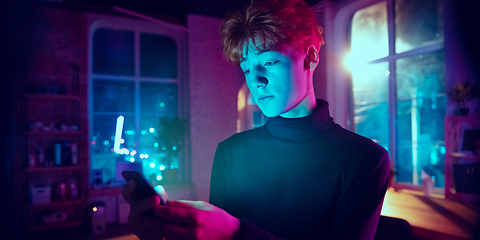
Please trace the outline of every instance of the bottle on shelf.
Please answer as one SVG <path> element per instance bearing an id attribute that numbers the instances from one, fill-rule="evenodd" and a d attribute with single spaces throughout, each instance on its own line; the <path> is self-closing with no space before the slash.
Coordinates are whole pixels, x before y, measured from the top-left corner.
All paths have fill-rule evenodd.
<path id="1" fill-rule="evenodd" d="M 39 148 L 38 150 L 37 148 L 37 154 L 38 166 L 43 167 L 45 163 L 45 156 L 43 148 Z"/>

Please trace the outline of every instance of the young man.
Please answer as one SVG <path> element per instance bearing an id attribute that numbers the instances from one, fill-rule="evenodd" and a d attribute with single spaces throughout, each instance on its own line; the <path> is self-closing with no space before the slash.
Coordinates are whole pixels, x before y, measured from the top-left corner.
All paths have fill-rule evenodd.
<path id="1" fill-rule="evenodd" d="M 265 125 L 256 129 L 236 134 L 219 144 L 216 150 L 211 179 L 210 202 L 168 201 L 169 207 L 158 206 L 158 198 L 153 197 L 136 203 L 131 202 L 130 194 L 136 183 L 128 182 L 124 190 L 124 196 L 131 205 L 130 221 L 136 234 L 143 239 L 213 239 L 374 239 L 389 175 L 389 160 L 387 151 L 370 140 L 348 131 L 335 124 L 329 114 L 328 105 L 325 101 L 315 99 L 313 88 L 313 73 L 318 63 L 318 51 L 323 42 L 314 13 L 303 0 L 266 0 L 252 3 L 245 11 L 229 15 L 222 26 L 224 52 L 228 59 L 241 67 L 253 98 L 261 110 L 269 119 Z M 154 207 L 155 218 L 146 216 L 141 213 Z"/>

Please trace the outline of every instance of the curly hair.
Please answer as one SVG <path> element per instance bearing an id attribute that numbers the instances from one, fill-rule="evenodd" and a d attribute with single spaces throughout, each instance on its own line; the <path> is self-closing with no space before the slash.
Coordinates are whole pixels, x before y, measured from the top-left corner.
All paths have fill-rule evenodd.
<path id="1" fill-rule="evenodd" d="M 258 50 L 267 50 L 278 51 L 285 45 L 290 45 L 294 47 L 299 51 L 304 50 L 310 45 L 314 45 L 318 51 L 324 43 L 322 35 L 322 28 L 318 25 L 315 15 L 313 11 L 304 0 L 262 0 L 250 3 L 243 11 L 239 11 L 228 15 L 222 24 L 221 28 L 222 38 L 222 47 L 224 55 L 231 61 L 240 66 L 243 50 L 251 41 Z"/>

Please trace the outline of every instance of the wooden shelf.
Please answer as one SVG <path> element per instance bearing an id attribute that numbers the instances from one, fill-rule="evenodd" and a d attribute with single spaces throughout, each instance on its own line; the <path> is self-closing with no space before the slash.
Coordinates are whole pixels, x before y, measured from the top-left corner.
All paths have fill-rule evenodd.
<path id="1" fill-rule="evenodd" d="M 474 155 L 462 153 L 453 152 L 455 153 L 450 153 L 451 156 L 454 157 L 469 159 L 476 160 L 480 160 L 480 156 L 478 155 Z"/>
<path id="2" fill-rule="evenodd" d="M 80 99 L 80 97 L 72 95 L 64 95 L 46 94 L 26 94 L 25 97 L 27 99 L 31 99 L 42 100 L 40 99 L 49 100 L 74 100 L 79 101 Z"/>
<path id="3" fill-rule="evenodd" d="M 446 149 L 445 160 L 445 187 L 444 191 L 446 199 L 450 199 L 462 202 L 480 202 L 480 196 L 472 194 L 461 193 L 456 191 L 456 184 L 459 184 L 454 180 L 458 177 L 463 177 L 459 175 L 455 176 L 455 174 L 463 174 L 459 172 L 455 172 L 455 166 L 478 163 L 480 160 L 480 156 L 467 153 L 459 152 L 459 147 L 462 140 L 462 132 L 466 129 L 480 129 L 480 115 L 459 116 L 445 116 L 445 145 Z M 469 183 L 463 182 L 461 184 L 467 184 Z"/>
<path id="4" fill-rule="evenodd" d="M 77 170 L 87 169 L 85 168 L 87 167 L 79 165 L 75 165 L 73 166 L 66 166 L 50 167 L 46 167 L 30 168 L 23 170 L 28 173 L 37 172 L 41 172 L 58 171 Z"/>
<path id="5" fill-rule="evenodd" d="M 81 131 L 27 131 L 23 133 L 26 135 L 39 136 L 46 135 L 50 136 L 61 135 L 78 135 L 85 134 Z"/>
<path id="6" fill-rule="evenodd" d="M 78 199 L 76 200 L 70 200 L 54 202 L 38 204 L 34 204 L 26 205 L 26 207 L 30 209 L 37 208 L 55 207 L 60 206 L 76 205 L 83 204 L 86 202 L 85 199 Z"/>
<path id="7" fill-rule="evenodd" d="M 123 186 L 119 186 L 117 187 L 107 187 L 100 189 L 90 189 L 88 195 L 90 197 L 97 197 L 110 196 L 121 195 L 123 190 Z"/>
<path id="8" fill-rule="evenodd" d="M 31 230 L 41 230 L 50 229 L 61 228 L 77 226 L 81 226 L 83 223 L 83 221 L 79 220 L 67 220 L 67 221 L 55 223 L 48 223 L 31 225 L 28 227 L 30 231 Z"/>
<path id="9" fill-rule="evenodd" d="M 20 95 L 17 117 L 19 121 L 15 124 L 20 130 L 14 134 L 18 138 L 15 157 L 15 186 L 14 190 L 15 214 L 27 230 L 49 230 L 60 229 L 82 225 L 85 213 L 83 209 L 88 203 L 86 194 L 89 185 L 88 140 L 88 106 L 84 105 L 88 96 L 87 92 L 78 91 L 87 85 L 79 82 L 80 75 L 86 71 L 80 69 L 79 65 L 59 62 L 51 76 L 62 76 L 61 85 L 67 91 L 59 92 L 52 92 L 53 88 L 45 92 L 34 91 L 40 86 L 53 87 L 47 77 L 44 80 L 39 70 L 45 65 L 24 66 L 25 75 L 18 89 L 24 91 Z M 42 186 L 48 183 L 54 188 L 58 183 L 69 183 L 70 179 L 74 180 L 78 191 L 78 199 L 68 199 L 64 201 L 54 197 L 47 203 L 31 204 L 32 186 Z M 43 222 L 38 219 L 49 208 L 57 208 L 65 210 L 68 217 L 65 221 L 52 223 Z M 73 149 L 66 143 L 75 144 L 77 155 L 75 165 L 66 165 L 70 159 L 68 151 Z M 37 163 L 42 159 L 41 155 L 35 156 L 41 148 L 43 151 L 43 161 L 50 164 L 39 164 L 35 167 L 29 168 L 30 163 Z M 52 166 L 49 161 L 58 160 L 58 154 L 65 165 Z M 60 155 L 56 144 L 61 144 Z M 54 189 L 50 189 L 51 193 L 55 193 Z M 69 152 L 72 157 L 74 152 Z M 83 126 L 79 131 L 79 126 Z"/>

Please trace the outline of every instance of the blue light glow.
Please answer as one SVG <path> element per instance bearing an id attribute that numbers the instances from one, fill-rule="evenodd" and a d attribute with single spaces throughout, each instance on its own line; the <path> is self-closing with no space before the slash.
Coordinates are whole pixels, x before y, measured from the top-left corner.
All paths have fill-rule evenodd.
<path id="1" fill-rule="evenodd" d="M 440 148 L 440 152 L 443 154 L 447 153 L 446 152 L 446 150 L 445 146 L 441 146 Z"/>

